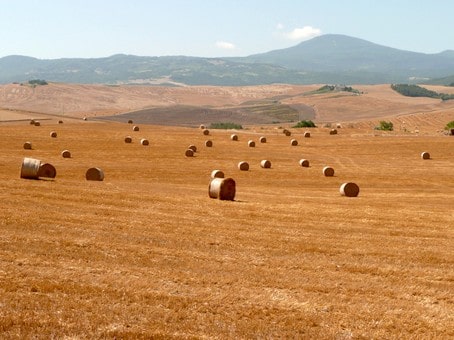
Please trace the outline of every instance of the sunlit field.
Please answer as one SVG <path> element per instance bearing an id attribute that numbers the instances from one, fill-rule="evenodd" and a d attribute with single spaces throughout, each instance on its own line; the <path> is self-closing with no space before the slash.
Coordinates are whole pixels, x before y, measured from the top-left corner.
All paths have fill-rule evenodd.
<path id="1" fill-rule="evenodd" d="M 328 128 L 310 129 L 311 138 L 303 138 L 304 129 L 290 129 L 292 136 L 285 136 L 279 126 L 249 126 L 242 130 L 210 130 L 208 137 L 198 128 L 166 127 L 143 125 L 134 133 L 131 124 L 88 121 L 58 123 L 53 119 L 35 127 L 26 122 L 0 125 L 0 338 L 322 338 L 339 339 L 362 338 L 454 338 L 454 137 L 440 134 L 430 135 L 341 127 L 336 135 L 330 135 Z M 235 201 L 212 199 L 207 195 L 211 171 L 217 168 L 236 181 Z M 23 157 L 31 157 L 53 165 L 58 173 L 55 179 L 30 180 L 19 178 Z M 358 197 L 343 197 L 338 190 L 344 182 L 354 182 L 361 188 Z M 84 172 L 91 167 L 98 167 L 104 171 L 104 181 L 86 181 Z M 198 146 L 194 157 L 185 157 L 185 151 L 190 144 Z M 332 166 L 336 175 L 326 178 L 321 171 L 326 166 Z M 240 171 L 237 166 L 241 160 L 250 163 L 249 171 Z M 260 168 L 263 159 L 271 161 L 271 169 Z M 308 169 L 298 164 L 302 157 L 310 161 Z M 31 151 L 22 149 L 25 141 L 33 142 Z M 67 148 L 72 158 L 63 158 L 60 153 Z M 141 146 L 140 138 L 148 138 L 150 146 Z M 423 151 L 430 152 L 430 160 L 420 158 Z M 133 137 L 131 145 L 123 142 L 127 135 Z M 256 142 L 255 148 L 247 147 L 249 139 Z M 238 134 L 238 142 L 230 139 L 231 133 Z M 205 140 L 213 141 L 213 147 L 205 147 Z M 291 138 L 298 141 L 298 146 L 290 146 Z M 50 138 L 50 131 L 57 131 L 57 138 Z M 266 143 L 259 143 L 260 136 L 268 138 Z"/>

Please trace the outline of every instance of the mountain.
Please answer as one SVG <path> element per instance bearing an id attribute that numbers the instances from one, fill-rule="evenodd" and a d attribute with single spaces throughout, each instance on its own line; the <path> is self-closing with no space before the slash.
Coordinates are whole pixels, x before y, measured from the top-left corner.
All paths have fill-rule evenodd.
<path id="1" fill-rule="evenodd" d="M 95 58 L 87 59 L 69 58 L 50 60 L 44 60 L 21 56 L 9 56 L 0 58 L 0 83 L 25 82 L 31 79 L 44 79 L 48 81 L 74 83 L 137 84 L 192 85 L 252 85 L 276 83 L 305 84 L 319 83 L 338 84 L 415 83 L 454 75 L 454 51 L 450 50 L 435 54 L 428 54 L 406 51 L 379 45 L 360 39 L 342 35 L 326 34 L 309 40 L 292 47 L 244 57 L 212 58 L 189 57 L 185 56 L 145 57 L 120 54 L 104 58 Z"/>

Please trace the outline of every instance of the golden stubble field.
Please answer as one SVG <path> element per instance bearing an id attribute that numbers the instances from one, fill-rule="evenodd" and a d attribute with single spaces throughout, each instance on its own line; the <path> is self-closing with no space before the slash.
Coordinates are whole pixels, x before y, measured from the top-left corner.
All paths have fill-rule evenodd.
<path id="1" fill-rule="evenodd" d="M 0 144 L 0 338 L 337 338 L 454 338 L 454 136 L 373 132 L 369 129 L 340 128 L 338 135 L 329 135 L 327 128 L 311 129 L 311 138 L 303 138 L 303 130 L 293 129 L 290 138 L 274 127 L 252 127 L 238 131 L 239 141 L 230 141 L 232 131 L 212 130 L 207 137 L 197 128 L 142 126 L 136 133 L 128 123 L 70 122 L 43 121 L 41 126 L 30 126 L 28 122 L 1 125 Z M 221 201 L 207 197 L 210 172 L 217 168 L 236 181 L 236 201 Z M 55 180 L 28 180 L 18 178 L 23 157 L 32 157 L 53 164 L 58 172 Z M 351 180 L 361 187 L 357 198 L 342 197 L 339 193 L 340 184 Z M 102 168 L 106 176 L 103 182 L 85 181 L 85 170 L 94 166 Z M 198 147 L 195 157 L 187 158 L 183 154 L 190 143 Z M 321 170 L 327 164 L 335 169 L 335 177 L 324 177 Z M 250 171 L 237 170 L 238 161 L 249 161 Z M 259 168 L 262 158 L 272 161 L 271 169 Z M 310 168 L 299 167 L 301 157 L 310 160 Z M 63 149 L 71 150 L 72 158 L 64 159 L 60 154 Z M 33 150 L 23 150 L 24 141 L 33 142 Z M 422 151 L 430 152 L 431 160 L 421 160 Z M 150 146 L 139 145 L 140 138 L 149 138 Z M 256 148 L 247 147 L 247 140 L 256 140 Z M 126 135 L 132 136 L 133 144 L 123 143 Z M 204 147 L 207 138 L 213 142 L 213 148 Z M 262 135 L 267 137 L 267 144 L 257 142 Z M 298 139 L 299 146 L 289 145 L 292 138 Z M 51 130 L 58 133 L 57 139 L 49 137 Z"/>

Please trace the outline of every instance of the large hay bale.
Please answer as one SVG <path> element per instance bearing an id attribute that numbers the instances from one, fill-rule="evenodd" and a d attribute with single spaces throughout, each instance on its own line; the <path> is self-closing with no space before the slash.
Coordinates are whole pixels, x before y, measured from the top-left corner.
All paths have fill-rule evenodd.
<path id="1" fill-rule="evenodd" d="M 259 142 L 262 143 L 266 143 L 267 141 L 266 137 L 262 136 L 259 138 Z"/>
<path id="2" fill-rule="evenodd" d="M 203 131 L 203 135 L 209 135 L 209 133 L 210 133 L 208 129 L 204 129 Z"/>
<path id="3" fill-rule="evenodd" d="M 210 181 L 208 191 L 210 196 L 208 197 L 223 200 L 234 200 L 235 195 L 236 191 L 236 185 L 235 181 L 231 178 L 215 178 Z"/>
<path id="4" fill-rule="evenodd" d="M 289 130 L 285 129 L 284 128 L 283 133 L 287 136 L 291 136 L 291 132 Z"/>
<path id="5" fill-rule="evenodd" d="M 57 136 L 57 132 L 56 131 L 52 131 L 51 133 L 50 131 L 50 137 L 52 138 L 56 138 Z"/>
<path id="6" fill-rule="evenodd" d="M 300 159 L 299 163 L 301 167 L 309 167 L 309 161 L 306 159 Z"/>
<path id="7" fill-rule="evenodd" d="M 311 133 L 307 131 L 305 132 L 304 133 L 304 137 L 306 138 L 310 138 L 311 137 Z"/>
<path id="8" fill-rule="evenodd" d="M 200 127 L 200 129 L 205 130 L 206 128 L 207 127 L 203 124 L 201 124 Z"/>
<path id="9" fill-rule="evenodd" d="M 205 140 L 205 146 L 208 147 L 212 147 L 213 146 L 213 142 L 211 140 L 207 140 L 206 142 Z"/>
<path id="10" fill-rule="evenodd" d="M 291 142 L 291 146 L 297 146 L 298 145 L 298 141 L 296 139 L 292 139 Z"/>
<path id="11" fill-rule="evenodd" d="M 142 139 L 141 140 L 141 145 L 146 146 L 150 145 L 149 144 L 149 140 L 144 138 Z"/>
<path id="12" fill-rule="evenodd" d="M 340 194 L 347 197 L 357 197 L 359 193 L 360 190 L 358 185 L 352 182 L 346 182 L 348 183 L 343 183 L 340 187 Z"/>
<path id="13" fill-rule="evenodd" d="M 40 126 L 41 125 L 39 121 L 34 121 L 34 126 Z"/>
<path id="14" fill-rule="evenodd" d="M 329 133 L 331 135 L 336 135 L 337 133 L 337 129 L 331 129 Z"/>
<path id="15" fill-rule="evenodd" d="M 38 172 L 38 177 L 53 178 L 57 177 L 56 176 L 56 170 L 54 166 L 48 163 L 44 163 L 40 165 Z"/>
<path id="16" fill-rule="evenodd" d="M 191 149 L 186 149 L 185 154 L 186 157 L 193 157 L 194 155 L 194 151 Z"/>
<path id="17" fill-rule="evenodd" d="M 23 148 L 27 150 L 31 150 L 32 148 L 32 143 L 28 141 L 24 143 Z"/>
<path id="18" fill-rule="evenodd" d="M 230 137 L 231 140 L 234 141 L 238 141 L 238 135 L 234 134 L 233 133 Z"/>
<path id="19" fill-rule="evenodd" d="M 35 120 L 33 119 L 30 120 L 30 125 L 34 125 L 35 124 Z"/>
<path id="20" fill-rule="evenodd" d="M 249 140 L 248 142 L 248 146 L 251 147 L 255 147 L 255 142 L 253 140 Z"/>
<path id="21" fill-rule="evenodd" d="M 87 170 L 86 173 L 85 178 L 86 176 L 86 180 L 95 181 L 103 181 L 104 177 L 104 173 L 101 168 L 96 167 L 92 167 Z"/>
<path id="22" fill-rule="evenodd" d="M 191 145 L 188 146 L 188 149 L 191 149 L 194 153 L 197 152 L 197 147 L 196 146 L 191 144 Z"/>
<path id="23" fill-rule="evenodd" d="M 271 162 L 268 160 L 262 160 L 260 164 L 262 168 L 271 168 Z"/>
<path id="24" fill-rule="evenodd" d="M 211 178 L 224 178 L 225 176 L 223 171 L 219 170 L 213 170 L 211 173 Z"/>
<path id="25" fill-rule="evenodd" d="M 20 178 L 29 179 L 38 179 L 38 173 L 41 163 L 41 161 L 36 159 L 25 157 L 22 162 L 20 174 Z"/>
<path id="26" fill-rule="evenodd" d="M 63 120 L 59 120 L 58 123 L 59 124 L 63 124 Z"/>
<path id="27" fill-rule="evenodd" d="M 133 124 L 133 120 L 129 119 L 128 122 L 128 124 Z"/>
<path id="28" fill-rule="evenodd" d="M 124 140 L 125 143 L 132 143 L 132 137 L 130 136 L 126 136 Z"/>
<path id="29" fill-rule="evenodd" d="M 334 175 L 334 170 L 333 168 L 329 166 L 325 166 L 323 169 L 323 172 L 324 176 L 329 177 L 335 176 Z"/>
<path id="30" fill-rule="evenodd" d="M 63 158 L 71 158 L 71 154 L 69 150 L 63 150 L 61 154 Z"/>
<path id="31" fill-rule="evenodd" d="M 86 121 L 87 121 L 87 117 L 83 117 L 83 120 Z"/>
<path id="32" fill-rule="evenodd" d="M 421 154 L 421 158 L 425 160 L 430 159 L 430 154 L 427 152 L 422 152 Z"/>
<path id="33" fill-rule="evenodd" d="M 133 129 L 131 130 L 135 131 L 139 131 L 140 130 L 139 126 L 133 126 Z"/>
<path id="34" fill-rule="evenodd" d="M 249 170 L 249 166 L 248 162 L 244 161 L 242 161 L 238 163 L 238 166 L 239 170 L 243 171 L 247 171 Z"/>

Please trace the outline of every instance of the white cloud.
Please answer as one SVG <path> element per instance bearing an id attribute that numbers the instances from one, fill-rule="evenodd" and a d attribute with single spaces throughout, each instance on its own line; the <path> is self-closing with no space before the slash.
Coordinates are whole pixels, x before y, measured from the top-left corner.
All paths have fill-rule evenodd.
<path id="1" fill-rule="evenodd" d="M 221 49 L 232 50 L 236 49 L 236 47 L 233 43 L 222 41 L 217 41 L 215 45 L 216 45 L 216 47 Z"/>
<path id="2" fill-rule="evenodd" d="M 317 36 L 321 34 L 321 30 L 310 26 L 305 26 L 302 28 L 296 28 L 292 31 L 283 33 L 283 37 L 286 39 L 291 40 L 306 40 Z"/>
<path id="3" fill-rule="evenodd" d="M 276 26 L 277 29 L 280 30 L 284 29 L 284 25 L 282 23 L 278 23 Z"/>

